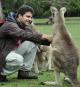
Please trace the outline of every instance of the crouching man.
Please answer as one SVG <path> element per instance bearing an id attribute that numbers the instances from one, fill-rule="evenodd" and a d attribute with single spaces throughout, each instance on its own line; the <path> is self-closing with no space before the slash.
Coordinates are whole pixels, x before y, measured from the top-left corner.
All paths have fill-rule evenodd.
<path id="1" fill-rule="evenodd" d="M 32 67 L 36 54 L 38 46 L 38 44 L 41 45 L 50 45 L 51 41 L 48 35 L 42 34 L 31 28 L 33 27 L 31 25 L 32 21 L 32 17 L 34 13 L 34 11 L 32 7 L 25 5 L 22 6 L 18 9 L 15 17 L 9 17 L 5 23 L 0 27 L 0 82 L 6 82 L 7 80 L 7 75 L 9 75 L 17 71 L 18 71 L 18 77 L 16 78 L 21 79 L 37 79 L 38 77 L 31 71 Z"/>

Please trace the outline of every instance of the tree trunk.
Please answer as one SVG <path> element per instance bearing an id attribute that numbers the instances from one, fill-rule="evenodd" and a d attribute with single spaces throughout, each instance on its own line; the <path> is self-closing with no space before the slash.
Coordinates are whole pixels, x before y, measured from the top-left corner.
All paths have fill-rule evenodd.
<path id="1" fill-rule="evenodd" d="M 3 15 L 2 8 L 1 0 L 0 1 L 0 19 L 3 19 Z"/>

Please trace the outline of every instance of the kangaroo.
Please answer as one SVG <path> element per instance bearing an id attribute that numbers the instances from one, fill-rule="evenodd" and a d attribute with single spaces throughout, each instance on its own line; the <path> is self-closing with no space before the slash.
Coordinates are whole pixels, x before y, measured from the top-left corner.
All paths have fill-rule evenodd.
<path id="1" fill-rule="evenodd" d="M 59 11 L 57 8 L 53 7 L 51 7 L 51 12 L 53 16 L 54 13 L 53 21 L 54 19 L 53 30 L 54 28 L 53 33 L 54 31 L 53 36 L 52 47 L 53 51 L 52 49 L 53 52 L 52 53 L 54 57 L 54 61 L 53 59 L 54 65 L 55 77 L 55 81 L 53 82 L 48 82 L 50 81 L 43 82 L 43 84 L 50 85 L 60 85 L 62 84 L 60 78 L 60 74 L 61 72 L 65 74 L 64 75 L 68 78 L 65 80 L 68 80 L 71 84 L 73 86 L 78 84 L 77 75 L 77 70 L 79 63 L 79 57 L 76 46 L 75 45 L 68 30 L 65 25 L 64 14 L 66 12 L 66 8 L 64 7 L 62 7 Z M 78 87 L 80 86 L 76 86 L 74 87 Z"/>

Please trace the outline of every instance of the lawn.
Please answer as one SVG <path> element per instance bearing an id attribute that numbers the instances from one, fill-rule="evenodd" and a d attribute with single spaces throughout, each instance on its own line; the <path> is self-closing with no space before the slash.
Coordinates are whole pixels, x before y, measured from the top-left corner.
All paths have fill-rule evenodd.
<path id="1" fill-rule="evenodd" d="M 50 71 L 45 71 L 47 72 L 43 72 L 42 76 L 40 73 L 38 80 L 20 80 L 16 79 L 17 77 L 17 73 L 16 73 L 12 75 L 8 76 L 9 82 L 5 83 L 0 83 L 0 87 L 56 87 L 54 86 L 49 86 L 41 85 L 40 83 L 43 81 L 49 80 L 50 82 L 50 80 L 53 81 L 54 79 L 54 72 Z M 71 33 L 73 39 L 77 47 L 80 48 L 80 18 L 66 18 L 66 25 Z M 52 25 L 36 25 L 39 31 L 41 32 L 49 35 L 52 34 Z M 45 22 L 48 20 L 46 19 L 34 19 L 35 24 L 36 22 L 40 23 L 38 22 L 42 23 L 40 22 Z M 80 65 L 78 68 L 78 78 L 80 81 Z M 70 87 L 70 85 L 69 85 L 65 83 L 64 82 L 63 86 L 60 87 Z M 63 74 L 61 74 L 61 81 L 63 78 Z"/>
<path id="2" fill-rule="evenodd" d="M 78 47 L 80 47 L 80 17 L 75 17 L 77 18 L 73 17 L 71 18 L 67 18 L 65 19 L 67 28 L 68 28 L 71 34 L 73 39 L 77 46 Z M 50 34 L 48 35 L 52 34 L 52 25 L 37 25 L 37 27 L 39 30 L 40 31 L 43 33 L 48 34 Z M 47 21 L 47 19 L 37 19 L 33 22 L 42 23 L 43 23 Z"/>

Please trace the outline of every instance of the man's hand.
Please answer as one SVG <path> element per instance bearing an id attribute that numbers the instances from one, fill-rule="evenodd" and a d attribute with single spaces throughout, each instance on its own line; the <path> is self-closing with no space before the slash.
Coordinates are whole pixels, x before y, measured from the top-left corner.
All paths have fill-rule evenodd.
<path id="1" fill-rule="evenodd" d="M 42 37 L 42 39 L 46 39 L 50 42 L 52 42 L 53 38 L 51 35 L 49 35 L 43 34 Z"/>

